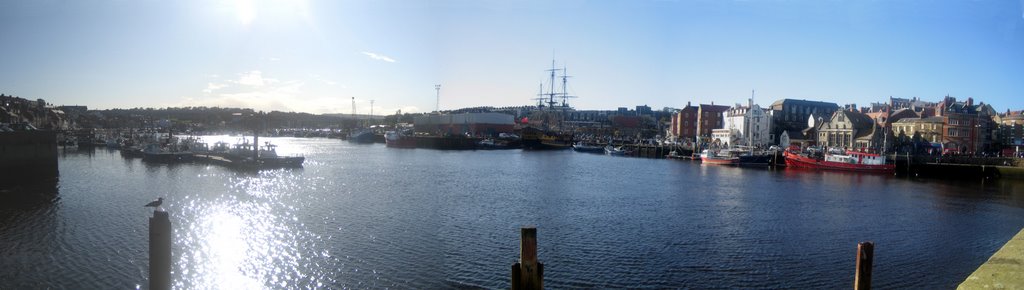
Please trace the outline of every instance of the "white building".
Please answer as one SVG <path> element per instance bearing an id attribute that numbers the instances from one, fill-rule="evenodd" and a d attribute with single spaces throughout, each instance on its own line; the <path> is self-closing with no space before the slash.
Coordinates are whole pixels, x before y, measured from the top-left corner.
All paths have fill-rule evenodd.
<path id="1" fill-rule="evenodd" d="M 725 118 L 724 129 L 728 129 L 730 134 L 729 138 L 721 138 L 723 143 L 727 141 L 732 145 L 755 146 L 766 146 L 774 144 L 774 136 L 771 135 L 772 118 L 767 110 L 760 107 L 748 100 L 748 106 L 743 106 L 738 104 L 725 113 Z"/>

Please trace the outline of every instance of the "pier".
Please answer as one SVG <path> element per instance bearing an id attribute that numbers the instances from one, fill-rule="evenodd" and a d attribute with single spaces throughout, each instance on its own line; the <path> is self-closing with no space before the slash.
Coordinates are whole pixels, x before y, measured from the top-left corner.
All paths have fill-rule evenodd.
<path id="1" fill-rule="evenodd" d="M 31 131 L 0 132 L 0 172 L 4 172 L 0 177 L 0 185 L 25 181 L 52 179 L 58 177 L 58 155 L 56 135 L 53 131 Z"/>
<path id="2" fill-rule="evenodd" d="M 1024 229 L 1022 229 L 999 250 L 994 254 L 990 258 L 959 285 L 956 289 L 1020 289 L 1024 288 Z"/>

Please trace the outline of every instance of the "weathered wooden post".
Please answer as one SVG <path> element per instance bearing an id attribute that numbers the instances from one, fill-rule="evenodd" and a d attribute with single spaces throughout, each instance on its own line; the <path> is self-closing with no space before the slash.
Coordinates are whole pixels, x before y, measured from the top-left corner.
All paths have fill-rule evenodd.
<path id="1" fill-rule="evenodd" d="M 149 220 L 149 253 L 150 271 L 149 288 L 154 290 L 161 289 L 170 289 L 171 281 L 170 277 L 171 271 L 171 249 L 172 229 L 168 212 L 157 209 Z"/>
<path id="2" fill-rule="evenodd" d="M 522 227 L 521 232 L 520 257 L 519 262 L 513 264 L 511 278 L 511 289 L 516 290 L 524 290 L 543 289 L 543 264 L 537 260 L 537 252 L 536 227 Z"/>
<path id="3" fill-rule="evenodd" d="M 871 277 L 873 258 L 873 242 L 859 242 L 857 248 L 857 254 L 856 271 L 854 285 L 854 290 L 866 290 L 871 288 Z"/>

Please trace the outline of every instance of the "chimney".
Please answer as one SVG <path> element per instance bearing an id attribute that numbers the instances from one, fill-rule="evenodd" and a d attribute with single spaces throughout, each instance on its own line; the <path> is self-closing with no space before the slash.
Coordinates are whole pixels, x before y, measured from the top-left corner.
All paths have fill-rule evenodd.
<path id="1" fill-rule="evenodd" d="M 973 98 L 969 97 L 967 100 L 966 105 L 969 106 L 973 106 L 974 100 L 973 102 Z"/>

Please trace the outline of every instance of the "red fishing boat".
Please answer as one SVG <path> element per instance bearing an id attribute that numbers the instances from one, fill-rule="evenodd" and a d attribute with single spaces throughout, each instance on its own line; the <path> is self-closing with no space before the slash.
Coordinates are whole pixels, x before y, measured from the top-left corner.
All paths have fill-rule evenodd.
<path id="1" fill-rule="evenodd" d="M 792 167 L 814 169 L 839 170 L 848 171 L 882 173 L 893 173 L 895 170 L 895 164 L 886 164 L 886 157 L 882 155 L 852 151 L 847 151 L 844 153 L 832 153 L 826 152 L 820 157 L 810 155 L 802 153 L 796 153 L 788 150 L 784 153 L 786 166 Z"/>

